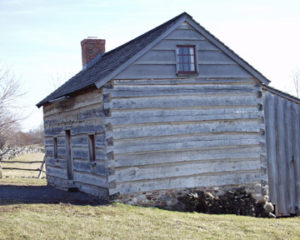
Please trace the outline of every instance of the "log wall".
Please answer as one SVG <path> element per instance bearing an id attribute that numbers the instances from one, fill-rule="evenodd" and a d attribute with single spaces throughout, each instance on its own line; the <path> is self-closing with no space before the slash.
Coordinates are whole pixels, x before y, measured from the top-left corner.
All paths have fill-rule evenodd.
<path id="1" fill-rule="evenodd" d="M 60 188 L 70 188 L 74 187 L 78 188 L 82 191 L 106 198 L 108 195 L 108 185 L 107 180 L 108 170 L 105 163 L 106 153 L 105 131 L 102 90 L 90 89 L 84 93 L 63 101 L 54 103 L 44 106 L 44 116 L 45 138 L 47 177 L 48 183 L 56 186 Z M 66 130 L 70 130 L 71 136 L 71 154 L 73 173 L 73 179 L 69 178 L 67 172 L 67 155 Z M 88 141 L 88 135 L 94 135 L 95 145 L 95 161 L 90 161 Z M 54 156 L 54 138 L 57 138 L 57 157 Z"/>
<path id="2" fill-rule="evenodd" d="M 150 79 L 140 79 L 114 80 L 112 89 L 105 89 L 103 93 L 107 101 L 106 106 L 111 115 L 104 120 L 111 125 L 111 136 L 113 143 L 111 158 L 107 163 L 114 172 L 109 176 L 110 186 L 110 195 L 118 193 L 127 194 L 165 189 L 175 189 L 201 187 L 215 187 L 227 185 L 241 186 L 249 184 L 259 186 L 254 193 L 258 198 L 267 193 L 262 191 L 261 184 L 267 186 L 264 117 L 261 87 L 254 79 L 250 78 L 198 78 L 156 80 Z"/>

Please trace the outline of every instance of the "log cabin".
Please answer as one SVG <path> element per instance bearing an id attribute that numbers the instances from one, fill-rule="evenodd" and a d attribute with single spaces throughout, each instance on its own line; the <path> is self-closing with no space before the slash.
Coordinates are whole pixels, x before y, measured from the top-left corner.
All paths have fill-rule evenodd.
<path id="1" fill-rule="evenodd" d="M 132 40 L 108 52 L 105 52 L 105 40 L 89 38 L 81 41 L 83 69 L 51 94 L 36 105 L 43 108 L 45 137 L 47 180 L 48 184 L 62 189 L 76 189 L 106 199 L 116 199 L 120 201 L 135 204 L 160 206 L 176 204 L 177 197 L 192 190 L 199 189 L 221 193 L 236 187 L 245 187 L 257 200 L 267 198 L 276 206 L 276 214 L 280 216 L 299 214 L 300 198 L 300 100 L 269 86 L 270 81 L 193 19 L 189 14 L 183 13 L 178 16 Z"/>

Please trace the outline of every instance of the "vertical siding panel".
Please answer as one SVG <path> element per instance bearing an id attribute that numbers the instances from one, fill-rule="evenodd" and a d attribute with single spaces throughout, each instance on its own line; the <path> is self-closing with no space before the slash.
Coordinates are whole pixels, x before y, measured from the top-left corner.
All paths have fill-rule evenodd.
<path id="1" fill-rule="evenodd" d="M 292 105 L 290 101 L 285 101 L 286 104 L 285 107 L 286 125 L 285 123 L 286 131 L 286 166 L 287 164 L 286 174 L 287 178 L 286 179 L 286 185 L 287 199 L 288 205 L 287 205 L 289 214 L 290 213 L 295 213 L 295 200 L 294 202 L 295 194 L 294 174 L 293 161 L 293 141 L 292 128 L 293 124 L 292 117 Z"/>
<path id="2" fill-rule="evenodd" d="M 276 158 L 276 133 L 275 120 L 276 116 L 275 115 L 275 111 L 274 96 L 268 92 L 267 91 L 265 97 L 264 102 L 265 107 L 266 131 L 267 152 L 268 164 L 268 169 L 269 189 L 269 193 L 271 202 L 276 205 L 278 204 L 277 198 L 278 192 L 277 194 L 278 178 L 278 168 Z"/>
<path id="3" fill-rule="evenodd" d="M 296 105 L 294 122 L 295 126 L 295 160 L 296 178 L 296 205 L 298 213 L 296 214 L 300 215 L 300 210 L 299 212 L 300 206 L 300 105 Z"/>
<path id="4" fill-rule="evenodd" d="M 278 97 L 276 97 L 277 101 L 276 107 L 277 105 L 276 128 L 277 132 L 276 137 L 276 147 L 278 159 L 277 158 L 277 163 L 279 167 L 278 182 L 278 205 L 277 207 L 278 215 L 286 215 L 287 213 L 287 208 L 285 187 L 286 187 L 285 181 L 286 179 L 286 156 L 285 151 L 286 153 L 285 138 L 285 125 L 284 104 L 284 100 L 283 100 Z"/>

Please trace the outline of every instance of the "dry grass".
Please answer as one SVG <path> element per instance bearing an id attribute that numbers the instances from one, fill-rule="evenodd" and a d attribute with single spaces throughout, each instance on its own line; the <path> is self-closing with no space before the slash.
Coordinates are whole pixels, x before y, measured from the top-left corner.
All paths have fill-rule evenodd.
<path id="1" fill-rule="evenodd" d="M 32 170 L 38 169 L 41 167 L 41 163 L 29 163 L 27 162 L 36 161 L 42 161 L 45 154 L 41 153 L 33 153 L 31 154 L 21 155 L 13 159 L 9 160 L 10 162 L 17 161 L 21 163 L 2 163 L 2 167 L 5 168 L 9 168 L 34 169 Z M 39 172 L 37 171 L 32 171 L 12 170 L 5 170 L 4 168 L 3 173 L 3 178 L 18 178 L 22 177 L 31 178 L 35 178 L 37 177 Z"/>
<path id="2" fill-rule="evenodd" d="M 230 215 L 211 215 L 195 213 L 185 213 L 168 211 L 159 209 L 136 207 L 120 204 L 115 204 L 107 206 L 76 206 L 68 204 L 61 204 L 51 205 L 37 204 L 19 205 L 13 204 L 0 206 L 0 239 L 115 239 L 177 239 L 269 239 L 300 239 L 300 218 L 270 219 L 259 219 L 251 217 L 245 217 Z"/>

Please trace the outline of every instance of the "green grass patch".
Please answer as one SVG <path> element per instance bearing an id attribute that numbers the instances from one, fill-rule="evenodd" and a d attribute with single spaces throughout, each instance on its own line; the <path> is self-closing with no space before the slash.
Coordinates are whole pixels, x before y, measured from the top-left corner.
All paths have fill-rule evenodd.
<path id="1" fill-rule="evenodd" d="M 300 218 L 265 219 L 230 215 L 211 215 L 195 213 L 186 213 L 150 208 L 137 207 L 120 204 L 116 204 L 105 206 L 78 206 L 67 204 L 13 204 L 0 206 L 0 239 L 115 239 L 195 239 L 300 239 Z"/>

